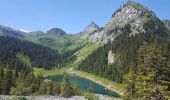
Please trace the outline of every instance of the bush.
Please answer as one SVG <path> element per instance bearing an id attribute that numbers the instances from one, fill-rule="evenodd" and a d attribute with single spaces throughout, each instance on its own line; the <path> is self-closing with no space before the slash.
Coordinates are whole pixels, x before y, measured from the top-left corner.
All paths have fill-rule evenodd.
<path id="1" fill-rule="evenodd" d="M 93 93 L 84 93 L 84 97 L 88 100 L 99 100 L 99 97 L 97 96 Z"/>

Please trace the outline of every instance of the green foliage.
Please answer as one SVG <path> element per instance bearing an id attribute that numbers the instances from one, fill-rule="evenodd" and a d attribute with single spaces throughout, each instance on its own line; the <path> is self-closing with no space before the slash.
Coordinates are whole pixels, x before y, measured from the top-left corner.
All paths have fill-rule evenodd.
<path id="1" fill-rule="evenodd" d="M 72 95 L 77 95 L 81 96 L 83 93 L 76 83 L 73 84 L 69 87 Z"/>
<path id="2" fill-rule="evenodd" d="M 109 43 L 105 45 L 98 48 L 98 49 L 94 51 L 88 56 L 84 59 L 78 67 L 78 69 L 86 72 L 94 74 L 113 81 L 120 82 L 118 83 L 122 82 L 123 78 L 124 75 L 128 73 L 129 67 L 133 63 L 135 63 L 136 56 L 136 52 L 138 48 L 142 45 L 144 41 L 148 43 L 152 43 L 156 41 L 158 43 L 163 46 L 165 47 L 163 48 L 169 52 L 169 48 L 168 46 L 170 42 L 168 38 L 168 33 L 162 31 L 162 28 L 153 29 L 153 31 L 151 27 L 150 31 L 147 32 L 149 33 L 143 33 L 133 36 L 129 37 L 129 33 L 131 32 L 131 27 L 130 25 L 126 25 L 123 29 L 123 33 L 117 36 L 112 43 Z M 108 64 L 108 54 L 109 50 L 113 50 L 112 51 L 115 55 L 115 60 L 113 64 Z M 152 26 L 152 25 L 153 24 L 149 25 Z"/>
<path id="3" fill-rule="evenodd" d="M 168 79 L 163 78 L 162 76 L 168 76 L 168 73 L 163 73 L 161 72 L 166 72 L 166 70 L 170 70 L 170 68 L 168 68 L 168 57 L 166 52 L 164 51 L 163 50 L 161 46 L 157 46 L 156 44 L 149 44 L 145 43 L 138 49 L 137 53 L 136 62 L 136 67 L 130 69 L 129 73 L 125 76 L 124 81 L 126 85 L 125 99 L 131 100 L 134 99 L 138 99 L 145 100 L 150 98 L 154 98 L 163 100 L 165 99 L 165 95 L 164 94 L 167 89 L 168 84 L 170 84 L 170 80 Z"/>
<path id="4" fill-rule="evenodd" d="M 24 66 L 25 67 L 27 68 L 24 70 L 32 70 L 32 64 L 29 57 L 19 53 L 17 54 L 16 55 L 17 59 L 19 59 L 19 60 Z"/>
<path id="5" fill-rule="evenodd" d="M 93 93 L 93 89 L 91 85 L 90 85 L 87 90 L 88 91 L 84 93 L 84 97 L 88 100 L 99 100 L 99 97 L 97 96 Z"/>
<path id="6" fill-rule="evenodd" d="M 93 93 L 93 89 L 91 85 L 90 86 L 87 90 L 87 92 L 92 93 Z"/>
<path id="7" fill-rule="evenodd" d="M 0 67 L 0 94 L 2 94 L 3 90 L 4 77 L 4 71 L 2 67 Z"/>
<path id="8" fill-rule="evenodd" d="M 34 75 L 38 76 L 39 75 L 45 77 L 49 76 L 58 75 L 65 73 L 65 70 L 64 69 L 60 69 L 58 68 L 50 70 L 46 70 L 42 68 L 39 68 L 33 67 L 33 71 Z"/>
<path id="9" fill-rule="evenodd" d="M 8 95 L 9 94 L 11 89 L 14 85 L 14 81 L 15 81 L 13 77 L 13 71 L 9 68 L 7 66 L 6 71 L 4 76 L 3 89 L 3 94 L 7 94 Z"/>
<path id="10" fill-rule="evenodd" d="M 93 93 L 87 93 L 89 92 L 85 93 L 84 92 L 84 97 L 88 100 L 99 100 L 99 97 L 97 96 Z"/>
<path id="11" fill-rule="evenodd" d="M 15 38 L 9 37 L 5 37 L 1 36 L 0 39 L 0 46 L 1 44 L 0 53 L 0 65 L 7 65 L 7 64 L 11 67 L 16 69 L 18 71 L 25 71 L 29 72 L 31 71 L 27 69 L 27 66 L 32 66 L 30 65 L 37 67 L 37 66 L 43 68 L 47 69 L 51 69 L 55 67 L 59 67 L 62 65 L 62 61 L 61 60 L 63 59 L 61 54 L 60 54 L 55 50 L 49 49 L 51 48 L 46 47 L 26 41 L 17 39 Z M 31 62 L 32 64 L 29 63 Z"/>
<path id="12" fill-rule="evenodd" d="M 87 56 L 88 58 L 88 54 L 89 55 L 94 51 L 101 45 L 97 44 L 94 44 L 90 43 L 86 45 L 85 46 L 75 53 L 76 54 L 75 57 L 71 63 L 71 67 L 72 67 L 76 68 L 79 64 L 80 66 L 80 64 Z"/>
<path id="13" fill-rule="evenodd" d="M 82 40 L 76 35 L 67 34 L 62 36 L 55 36 L 48 34 L 44 34 L 38 37 L 32 37 L 27 39 L 33 42 L 46 46 L 47 46 L 53 49 L 59 50 L 60 52 L 64 52 L 70 50 L 72 50 L 79 47 L 84 46 L 82 45 L 86 44 L 86 41 L 84 40 Z"/>
<path id="14" fill-rule="evenodd" d="M 136 86 L 135 81 L 136 77 L 134 72 L 131 66 L 128 74 L 124 76 L 124 82 L 125 86 L 124 99 L 127 100 L 133 100 L 135 97 L 134 98 L 135 94 L 134 96 L 136 89 L 135 84 Z"/>
<path id="15" fill-rule="evenodd" d="M 128 4 L 137 9 L 147 14 L 150 13 L 149 9 L 146 8 L 139 4 L 140 3 L 133 2 L 129 1 L 131 2 L 128 2 Z"/>
<path id="16" fill-rule="evenodd" d="M 69 87 L 68 78 L 68 77 L 65 73 L 63 81 L 61 85 L 61 96 L 65 97 L 69 97 L 71 95 Z"/>
<path id="17" fill-rule="evenodd" d="M 48 80 L 45 80 L 41 85 L 39 90 L 39 94 L 44 95 L 59 95 L 60 93 L 60 85 L 55 83 Z"/>

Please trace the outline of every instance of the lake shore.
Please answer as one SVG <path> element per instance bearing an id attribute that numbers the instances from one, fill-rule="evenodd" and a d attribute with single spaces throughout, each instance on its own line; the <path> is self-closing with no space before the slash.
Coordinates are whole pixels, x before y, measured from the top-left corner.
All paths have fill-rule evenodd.
<path id="1" fill-rule="evenodd" d="M 121 96 L 123 95 L 123 90 L 121 89 L 115 88 L 113 88 L 117 86 L 115 86 L 110 82 L 105 83 L 99 80 L 98 80 L 90 75 L 89 73 L 78 71 L 71 68 L 70 67 L 67 71 L 67 73 L 74 74 L 81 77 L 86 78 L 94 82 L 96 82 L 96 83 L 101 85 L 114 92 L 115 92 Z"/>

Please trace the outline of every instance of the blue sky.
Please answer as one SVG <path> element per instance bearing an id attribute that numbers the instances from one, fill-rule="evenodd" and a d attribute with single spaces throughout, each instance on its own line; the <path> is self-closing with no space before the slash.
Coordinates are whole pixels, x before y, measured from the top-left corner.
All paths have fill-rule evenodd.
<path id="1" fill-rule="evenodd" d="M 31 31 L 39 30 L 46 31 L 54 27 L 62 28 L 64 30 L 68 33 L 76 33 L 82 31 L 87 24 L 88 24 L 92 21 L 96 22 L 99 26 L 105 26 L 105 25 L 109 20 L 113 12 L 118 8 L 124 3 L 128 1 L 126 0 L 0 0 L 0 25 L 10 26 L 10 27 L 18 29 L 22 29 L 26 30 Z M 157 16 L 161 19 L 170 19 L 170 0 L 132 0 L 139 3 L 140 3 L 155 12 Z"/>

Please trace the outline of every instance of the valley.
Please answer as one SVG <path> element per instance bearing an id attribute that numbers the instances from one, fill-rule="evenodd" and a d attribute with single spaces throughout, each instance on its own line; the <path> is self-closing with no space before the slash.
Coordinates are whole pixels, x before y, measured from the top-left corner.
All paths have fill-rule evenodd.
<path id="1" fill-rule="evenodd" d="M 5 100 L 56 100 L 63 100 L 67 99 L 74 100 L 138 100 L 170 100 L 170 20 L 162 20 L 152 11 L 146 7 L 136 2 L 129 1 L 123 4 L 112 14 L 110 19 L 104 27 L 98 26 L 94 21 L 90 22 L 81 32 L 70 34 L 59 28 L 53 28 L 46 31 L 37 30 L 30 32 L 26 32 L 1 25 L 0 28 L 0 99 Z"/>

